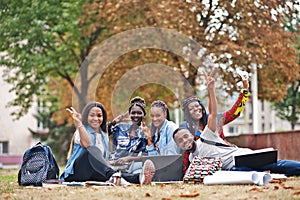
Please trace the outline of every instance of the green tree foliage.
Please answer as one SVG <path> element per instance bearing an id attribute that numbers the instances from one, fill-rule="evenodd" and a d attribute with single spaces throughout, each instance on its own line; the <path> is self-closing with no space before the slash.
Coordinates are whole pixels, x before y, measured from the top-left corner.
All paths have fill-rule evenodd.
<path id="1" fill-rule="evenodd" d="M 10 102 L 11 106 L 19 107 L 21 109 L 12 114 L 18 118 L 27 112 L 34 100 L 34 95 L 48 95 L 47 87 L 41 86 L 47 86 L 49 79 L 58 78 L 66 80 L 72 86 L 74 86 L 73 79 L 74 74 L 78 72 L 79 68 L 94 42 L 92 37 L 88 38 L 83 36 L 81 32 L 84 32 L 85 26 L 80 24 L 80 17 L 82 10 L 83 1 L 72 0 L 68 1 L 41 1 L 35 0 L 13 1 L 5 0 L 0 3 L 1 21 L 1 26 L 0 35 L 1 41 L 0 45 L 1 57 L 0 65 L 6 66 L 5 80 L 13 85 L 11 92 L 16 92 L 16 98 Z M 80 88 L 74 87 L 74 91 L 84 103 L 85 97 L 84 90 L 80 90 Z M 84 82 L 88 84 L 89 79 Z M 84 84 L 83 87 L 88 87 Z"/>
<path id="2" fill-rule="evenodd" d="M 192 66 L 190 62 L 176 54 L 158 49 L 139 49 L 125 54 L 114 60 L 103 74 L 99 82 L 93 83 L 98 73 L 89 74 L 89 60 L 85 60 L 95 47 L 118 33 L 145 27 L 156 27 L 174 30 L 191 38 L 203 47 L 204 52 L 199 59 L 209 58 L 211 63 L 198 62 L 200 66 L 218 67 L 218 78 L 222 83 L 221 88 L 230 94 L 236 90 L 235 72 L 237 68 L 251 72 L 251 67 L 253 63 L 258 65 L 259 85 L 259 98 L 275 102 L 283 99 L 286 93 L 287 86 L 299 79 L 298 54 L 292 45 L 298 32 L 288 32 L 283 29 L 287 23 L 286 18 L 291 19 L 295 17 L 297 11 L 294 6 L 297 0 L 268 1 L 244 0 L 235 1 L 221 0 L 217 1 L 213 0 L 206 1 L 166 0 L 138 1 L 116 0 L 103 1 L 97 0 L 24 0 L 20 1 L 2 0 L 0 4 L 0 66 L 5 66 L 6 71 L 3 78 L 12 85 L 11 91 L 17 95 L 8 105 L 20 108 L 12 114 L 18 118 L 25 114 L 37 98 L 56 97 L 56 106 L 50 105 L 57 111 L 48 113 L 49 121 L 49 141 L 59 140 L 55 134 L 67 134 L 59 127 L 65 125 L 65 115 L 64 108 L 71 105 L 71 90 L 73 90 L 79 105 L 78 110 L 82 109 L 87 102 L 88 92 L 93 87 L 97 87 L 96 99 L 104 103 L 110 117 L 112 117 L 111 108 L 111 94 L 119 79 L 129 70 L 147 63 L 153 63 L 165 65 L 183 74 L 191 85 L 196 88 L 200 84 L 197 66 Z M 174 94 L 162 87 L 148 85 L 141 88 L 136 94 L 146 97 L 151 94 L 150 98 L 156 97 L 168 101 L 174 100 Z M 114 51 L 118 48 L 126 48 L 123 43 L 109 48 L 100 55 L 105 59 L 106 54 Z M 63 116 L 58 124 L 50 118 L 58 115 L 57 109 Z M 75 85 L 75 78 L 80 69 L 80 78 L 80 85 Z M 190 54 L 198 56 L 199 49 L 190 49 Z M 148 75 L 154 77 L 158 76 L 160 72 Z M 161 43 L 166 42 L 162 36 Z M 67 138 L 71 138 L 70 131 Z M 169 80 L 173 77 L 164 77 Z"/>
<path id="3" fill-rule="evenodd" d="M 286 96 L 280 101 L 273 104 L 273 106 L 277 112 L 277 116 L 281 119 L 289 121 L 293 130 L 295 129 L 295 126 L 299 119 L 300 113 L 300 70 L 298 70 L 298 74 L 296 70 L 294 73 L 299 75 L 299 79 L 295 81 L 289 85 Z M 286 29 L 291 32 L 297 33 L 297 32 L 299 28 L 294 24 L 300 24 L 300 20 L 299 16 L 295 19 L 290 19 L 285 28 Z M 300 37 L 297 38 L 297 42 L 293 45 L 296 50 L 297 48 L 298 54 L 299 59 L 300 57 Z M 300 62 L 299 60 L 298 66 L 300 66 Z M 297 23 L 292 23 L 293 21 Z"/>
<path id="4" fill-rule="evenodd" d="M 297 81 L 288 88 L 288 93 L 284 99 L 279 102 L 273 104 L 274 107 L 277 112 L 278 113 L 276 113 L 279 118 L 290 122 L 292 130 L 296 129 L 295 128 L 295 126 L 299 119 L 300 113 L 300 80 Z"/>

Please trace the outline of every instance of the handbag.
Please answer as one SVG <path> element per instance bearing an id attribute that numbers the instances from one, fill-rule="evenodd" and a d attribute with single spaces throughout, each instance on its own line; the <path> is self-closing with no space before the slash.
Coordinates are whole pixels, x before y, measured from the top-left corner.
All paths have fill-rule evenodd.
<path id="1" fill-rule="evenodd" d="M 217 171 L 220 171 L 222 167 L 222 162 L 221 158 L 217 157 L 203 157 L 195 156 L 189 166 L 183 178 L 183 182 L 186 184 L 199 184 L 203 183 L 204 176 L 211 175 Z"/>

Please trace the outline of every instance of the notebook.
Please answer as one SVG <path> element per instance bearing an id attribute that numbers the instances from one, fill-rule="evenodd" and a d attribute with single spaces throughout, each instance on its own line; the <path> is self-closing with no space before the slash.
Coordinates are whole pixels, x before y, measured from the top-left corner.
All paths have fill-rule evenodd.
<path id="1" fill-rule="evenodd" d="M 156 170 L 154 177 L 153 177 L 152 181 L 157 182 L 179 181 L 183 181 L 183 156 L 181 155 L 166 155 L 162 156 L 143 156 L 142 159 L 143 164 L 147 159 L 149 159 L 154 163 Z"/>
<path id="2" fill-rule="evenodd" d="M 279 150 L 271 148 L 267 148 L 265 149 L 256 150 L 248 154 L 239 155 L 235 155 L 234 158 L 235 166 L 238 167 L 248 167 L 254 169 L 256 169 L 264 165 L 265 165 L 273 163 L 277 163 L 278 151 Z"/>

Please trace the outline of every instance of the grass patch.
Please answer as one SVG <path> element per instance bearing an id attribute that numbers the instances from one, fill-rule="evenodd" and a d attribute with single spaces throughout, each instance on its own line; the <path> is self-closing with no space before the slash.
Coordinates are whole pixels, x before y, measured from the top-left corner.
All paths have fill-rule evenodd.
<path id="1" fill-rule="evenodd" d="M 300 199 L 300 177 L 289 177 L 288 179 L 281 181 L 274 181 L 266 186 L 246 185 L 215 185 L 209 186 L 201 184 L 199 185 L 177 184 L 140 185 L 133 185 L 126 187 L 121 186 L 115 187 L 89 187 L 85 186 L 79 187 L 75 187 L 59 185 L 46 185 L 43 187 L 19 187 L 17 181 L 17 176 L 18 170 L 6 170 L 0 169 L 0 199 L 41 199 L 45 200 L 60 199 L 70 199 L 74 200 L 91 199 L 110 199 L 117 200 L 121 199 L 136 200 L 142 199 L 146 200 L 163 199 L 167 200 L 204 199 L 235 199 L 239 200 L 252 199 L 259 199 L 268 200 L 279 199 L 283 200 Z"/>

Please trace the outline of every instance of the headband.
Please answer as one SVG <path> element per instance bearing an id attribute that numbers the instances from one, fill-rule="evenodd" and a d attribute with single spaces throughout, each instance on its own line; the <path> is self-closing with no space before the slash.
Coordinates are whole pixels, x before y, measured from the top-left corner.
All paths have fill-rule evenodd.
<path id="1" fill-rule="evenodd" d="M 133 106 L 137 106 L 141 108 L 144 114 L 145 117 L 146 113 L 146 108 L 145 104 L 137 102 L 135 102 L 131 104 L 129 108 L 129 113 L 130 113 Z"/>
<path id="2" fill-rule="evenodd" d="M 200 99 L 196 96 L 192 96 L 185 98 L 182 102 L 182 107 L 183 109 L 187 107 L 189 103 L 190 104 L 192 102 L 196 102 L 194 101 L 200 102 Z"/>

